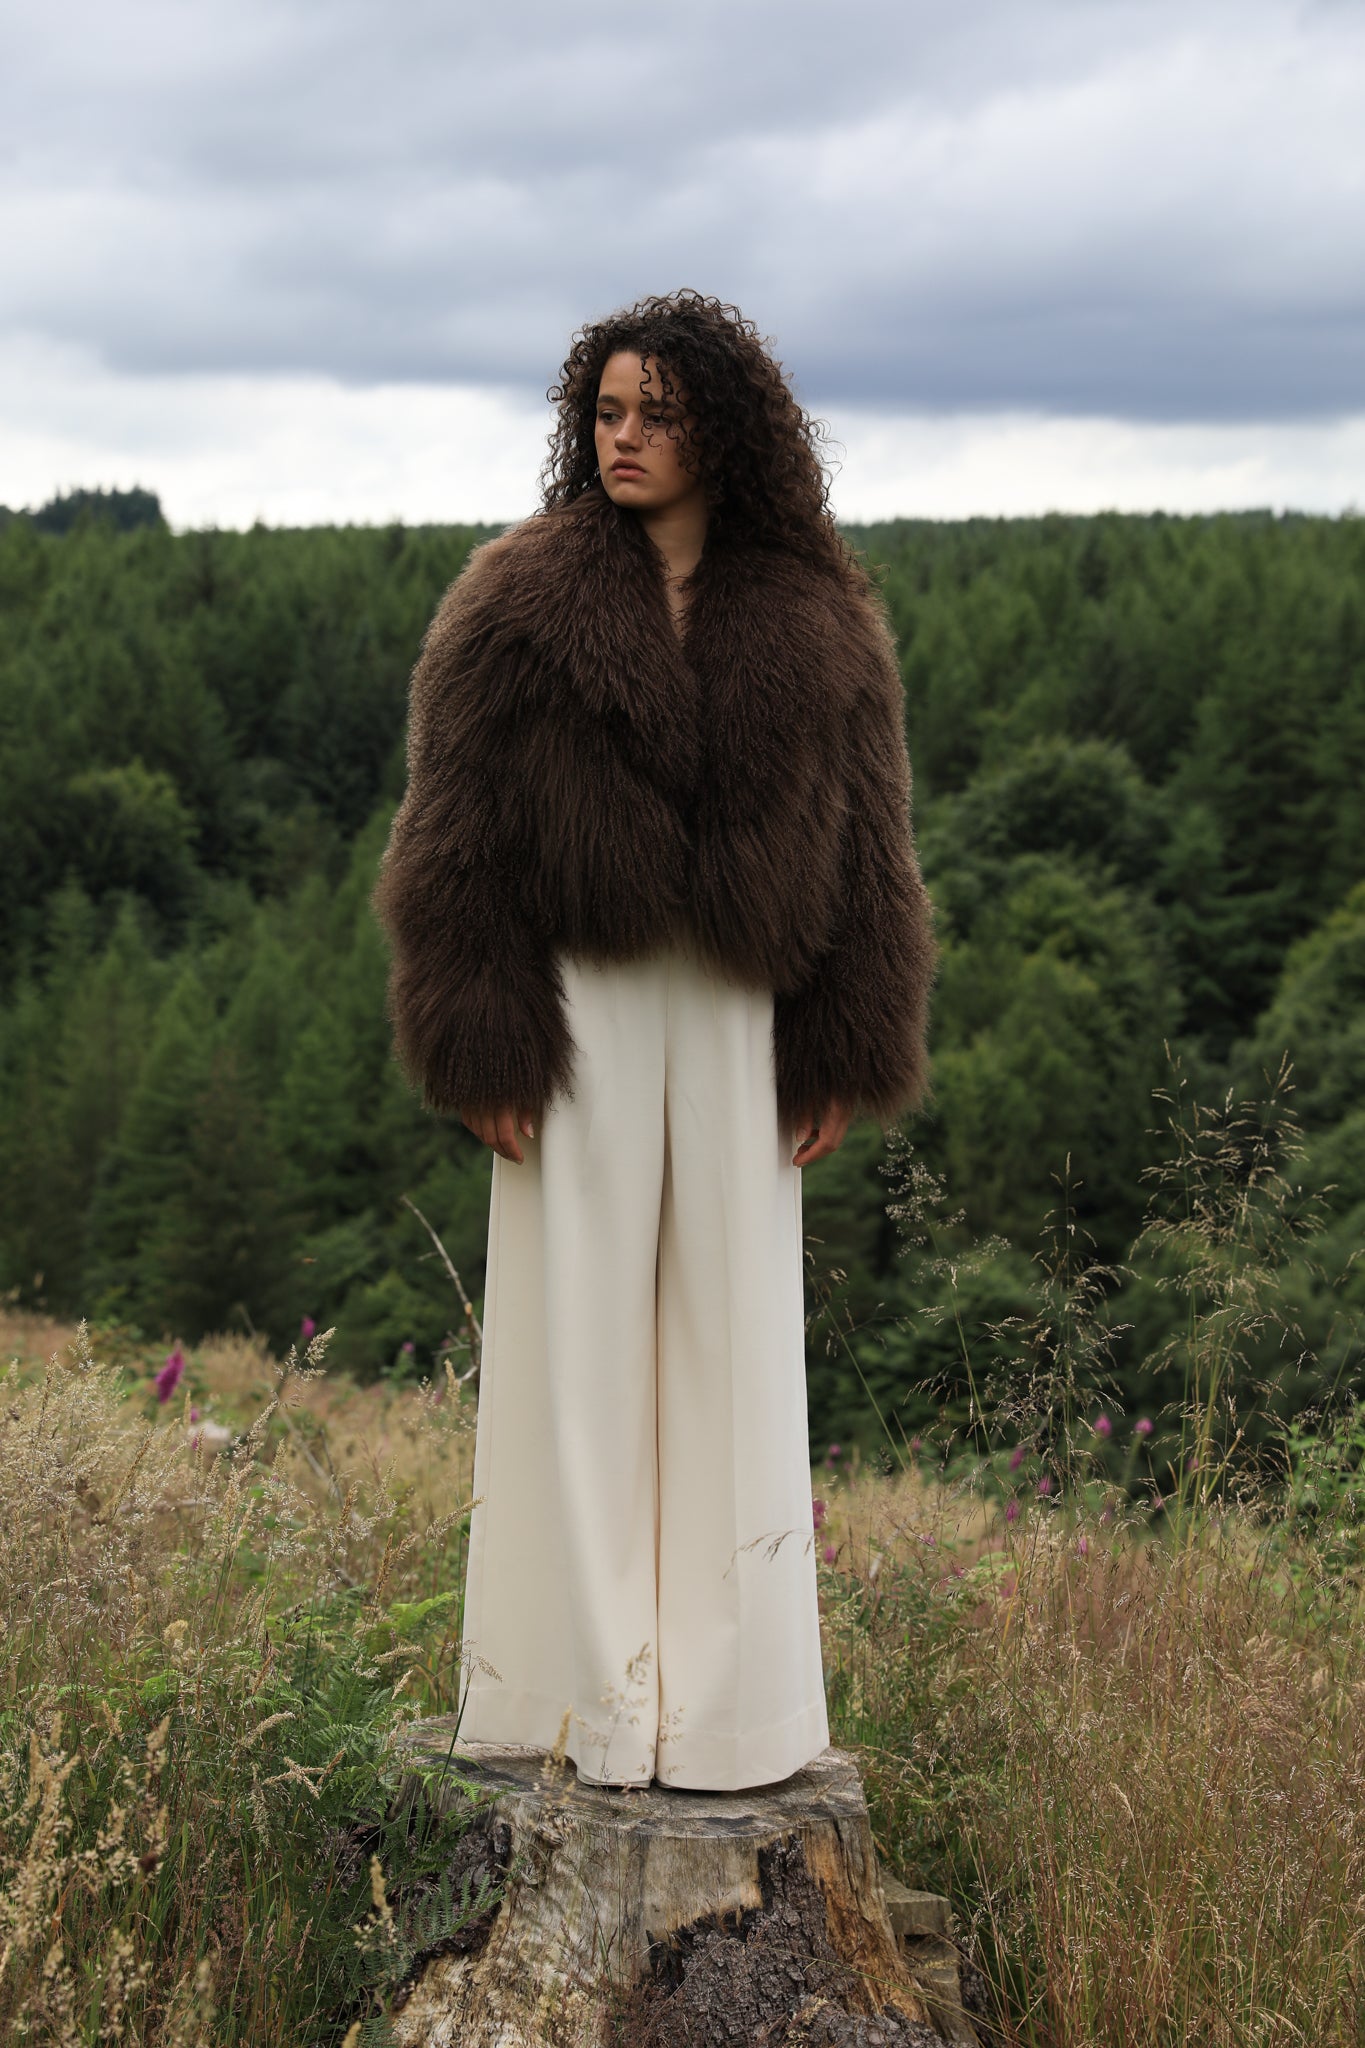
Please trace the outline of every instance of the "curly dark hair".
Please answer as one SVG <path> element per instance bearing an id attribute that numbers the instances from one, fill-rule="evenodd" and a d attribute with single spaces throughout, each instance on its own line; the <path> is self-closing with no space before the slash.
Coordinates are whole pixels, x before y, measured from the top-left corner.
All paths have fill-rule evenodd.
<path id="1" fill-rule="evenodd" d="M 822 453 L 828 430 L 799 405 L 770 347 L 737 307 L 689 288 L 664 296 L 649 296 L 579 330 L 548 398 L 559 411 L 540 478 L 544 511 L 568 505 L 599 480 L 594 431 L 598 386 L 607 359 L 619 350 L 633 352 L 656 361 L 664 402 L 683 396 L 695 426 L 685 437 L 684 463 L 704 478 L 711 520 L 728 533 L 784 547 L 844 577 L 862 578 L 857 558 L 838 532 L 828 503 L 829 471 Z M 665 429 L 676 438 L 685 429 L 672 419 Z"/>

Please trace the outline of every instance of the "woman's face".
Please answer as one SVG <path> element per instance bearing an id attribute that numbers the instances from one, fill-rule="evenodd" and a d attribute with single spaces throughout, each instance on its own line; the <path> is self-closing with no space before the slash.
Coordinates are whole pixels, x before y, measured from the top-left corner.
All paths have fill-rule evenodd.
<path id="1" fill-rule="evenodd" d="M 595 434 L 596 452 L 603 486 L 614 502 L 641 511 L 665 510 L 704 490 L 699 472 L 683 467 L 685 437 L 694 425 L 683 394 L 663 396 L 655 357 L 646 358 L 642 369 L 640 355 L 623 350 L 609 357 L 601 373 L 596 408 Z"/>

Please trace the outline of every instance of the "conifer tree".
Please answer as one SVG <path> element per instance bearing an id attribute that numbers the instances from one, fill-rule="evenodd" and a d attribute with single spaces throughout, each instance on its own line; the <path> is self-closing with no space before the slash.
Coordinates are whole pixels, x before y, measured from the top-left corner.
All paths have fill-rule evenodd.
<path id="1" fill-rule="evenodd" d="M 197 1098 L 180 1146 L 177 1199 L 160 1208 L 141 1247 L 137 1276 L 140 1317 L 145 1326 L 193 1341 L 214 1330 L 260 1330 L 280 1344 L 293 1332 L 292 1294 L 294 1221 L 287 1213 L 281 1193 L 280 1161 L 270 1141 L 263 1113 L 231 1047 L 219 1044 L 213 1051 L 206 1081 Z"/>

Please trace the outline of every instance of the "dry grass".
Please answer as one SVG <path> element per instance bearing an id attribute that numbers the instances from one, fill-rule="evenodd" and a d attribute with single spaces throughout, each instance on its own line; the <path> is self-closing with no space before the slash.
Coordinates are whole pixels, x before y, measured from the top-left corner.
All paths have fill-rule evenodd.
<path id="1" fill-rule="evenodd" d="M 324 1444 L 343 1483 L 357 1477 L 367 1487 L 395 1491 L 435 1519 L 455 1497 L 468 1497 L 472 1475 L 475 1396 L 466 1385 L 446 1412 L 452 1424 L 435 1435 L 429 1426 L 434 1403 L 417 1382 L 380 1381 L 364 1384 L 324 1372 L 313 1378 L 295 1379 L 277 1425 L 317 1455 Z M 187 1366 L 169 1413 L 178 1417 L 194 1406 L 201 1420 L 237 1433 L 246 1429 L 275 1392 L 277 1363 L 262 1340 L 229 1335 L 211 1337 L 187 1352 Z M 79 1326 L 0 1303 L 0 1360 L 16 1363 L 24 1380 L 40 1375 L 52 1356 L 70 1355 Z M 150 1415 L 157 1407 L 152 1383 L 165 1355 L 96 1328 L 88 1332 L 90 1346 L 103 1362 L 122 1365 L 124 1379 L 113 1395 L 126 1415 Z M 297 1481 L 311 1497 L 331 1488 L 331 1472 L 317 1473 L 305 1456 Z M 450 1382 L 442 1379 L 435 1406 L 446 1406 Z"/>
<path id="2" fill-rule="evenodd" d="M 392 1816 L 385 1741 L 405 1714 L 456 1705 L 459 1623 L 449 1586 L 461 1577 L 473 1404 L 450 1382 L 388 1396 L 325 1383 L 322 1338 L 282 1365 L 241 1342 L 205 1347 L 169 1403 L 158 1402 L 146 1359 L 121 1369 L 98 1356 L 86 1335 L 28 1325 L 9 1331 L 14 1358 L 0 1389 L 0 1605 L 8 1651 L 0 1701 L 0 2039 L 63 2044 L 338 2041 L 377 1978 L 355 1925 L 373 1920 L 370 1857 L 382 1851 L 422 1872 L 431 1844 L 410 1842 L 412 1816 Z M 221 1449 L 204 1441 L 209 1414 L 230 1437 Z M 379 1958 L 379 1979 L 403 1962 L 396 1952 Z M 33 1349 L 58 1339 L 41 1367 Z"/>
<path id="3" fill-rule="evenodd" d="M 427 1842 L 392 1809 L 384 1743 L 405 1715 L 453 1708 L 474 1404 L 467 1388 L 356 1388 L 237 1340 L 205 1345 L 164 1407 L 151 1388 L 157 1357 L 110 1365 L 77 1333 L 27 1320 L 0 1333 L 15 1364 L 0 1391 L 0 1597 L 8 1654 L 0 1696 L 0 2039 L 78 2044 L 339 2043 L 376 2006 L 422 1937 L 403 1899 L 418 1896 L 447 1927 L 462 1905 L 438 1896 Z M 1327 1554 L 1283 1521 L 1206 1500 L 1176 1521 L 1031 1496 L 1011 1523 L 998 1496 L 904 1472 L 890 1478 L 855 1468 L 818 1486 L 827 1504 L 821 1591 L 833 1739 L 860 1753 L 882 1856 L 904 1878 L 953 1891 L 1005 2042 L 1052 2048 L 1291 2043 L 1337 2048 L 1365 2037 L 1365 1580 L 1351 1550 Z M 232 1433 L 227 1450 L 192 1443 L 210 1416 Z"/>
<path id="4" fill-rule="evenodd" d="M 909 1879 L 951 1889 L 970 1918 L 1002 2040 L 1067 2048 L 1157 2048 L 1157 2044 L 1358 2043 L 1365 2035 L 1365 1609 L 1359 1577 L 1324 1581 L 1315 1555 L 1241 1509 L 1192 1519 L 1178 1538 L 1039 1502 L 1012 1525 L 978 1497 L 905 1477 L 859 1479 L 832 1499 L 829 1528 L 839 1557 L 826 1574 L 827 1663 L 837 1737 L 861 1748 L 884 1851 Z"/>

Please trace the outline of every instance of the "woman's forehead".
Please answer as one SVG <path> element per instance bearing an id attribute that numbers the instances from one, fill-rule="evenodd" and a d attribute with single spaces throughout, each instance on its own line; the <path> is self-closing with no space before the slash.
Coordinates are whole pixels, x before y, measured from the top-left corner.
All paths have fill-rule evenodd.
<path id="1" fill-rule="evenodd" d="M 676 399 L 682 396 L 670 376 L 666 393 L 656 358 L 652 355 L 641 356 L 638 351 L 617 351 L 604 363 L 599 382 L 598 396 L 622 402 L 641 397 L 660 399 L 666 395 Z"/>

